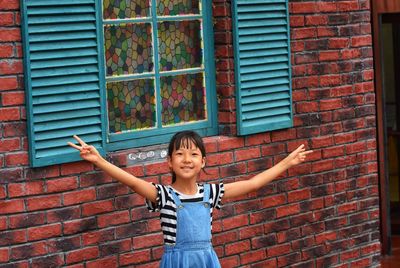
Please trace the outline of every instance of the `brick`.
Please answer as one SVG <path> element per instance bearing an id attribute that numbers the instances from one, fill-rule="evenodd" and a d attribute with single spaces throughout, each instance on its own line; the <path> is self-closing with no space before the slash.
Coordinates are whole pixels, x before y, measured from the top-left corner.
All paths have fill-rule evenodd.
<path id="1" fill-rule="evenodd" d="M 82 162 L 78 162 L 63 164 L 61 166 L 61 175 L 68 175 L 75 174 L 92 171 L 93 170 L 93 166 L 90 162 L 84 161 L 80 161 Z"/>
<path id="2" fill-rule="evenodd" d="M 277 218 L 283 217 L 295 214 L 300 212 L 300 209 L 299 204 L 293 204 L 291 205 L 282 206 L 277 208 L 276 207 L 277 214 Z"/>
<path id="3" fill-rule="evenodd" d="M 62 232 L 61 228 L 61 224 L 57 224 L 47 225 L 29 228 L 28 229 L 28 240 L 31 241 L 38 240 L 42 240 L 54 237 L 60 236 Z"/>
<path id="4" fill-rule="evenodd" d="M 0 40 L 2 40 L 4 42 L 17 42 L 21 41 L 21 33 L 20 29 L 16 28 L 0 28 Z"/>
<path id="5" fill-rule="evenodd" d="M 0 140 L 0 153 L 7 152 L 9 152 L 19 150 L 21 149 L 21 143 L 19 138 L 14 138 L 10 139 L 4 139 Z"/>
<path id="6" fill-rule="evenodd" d="M 352 47 L 370 46 L 372 45 L 372 38 L 369 34 L 368 36 L 359 36 L 353 37 L 350 39 L 350 43 Z"/>
<path id="7" fill-rule="evenodd" d="M 28 244 L 26 245 L 22 245 L 14 247 L 11 248 L 10 258 L 11 260 L 15 260 L 28 259 L 37 256 L 44 255 L 47 253 L 46 246 L 46 242 L 37 242 L 35 243 Z"/>
<path id="8" fill-rule="evenodd" d="M 79 233 L 94 229 L 97 227 L 96 220 L 94 217 L 90 217 L 92 218 L 87 218 L 69 221 L 63 223 L 63 233 L 67 235 Z"/>
<path id="9" fill-rule="evenodd" d="M 89 189 L 87 189 L 76 191 L 65 193 L 63 195 L 64 205 L 71 205 L 76 204 L 83 203 L 96 200 L 96 190 L 93 188 Z"/>
<path id="10" fill-rule="evenodd" d="M 52 208 L 56 208 L 61 206 L 61 196 L 59 195 L 46 195 L 48 196 L 40 197 L 36 197 L 28 198 L 26 201 L 27 205 L 27 209 L 30 211 L 42 210 Z"/>
<path id="11" fill-rule="evenodd" d="M 102 201 L 99 201 L 86 204 L 83 204 L 82 207 L 82 216 L 90 216 L 99 214 L 113 211 L 114 207 L 113 202 L 112 200 L 106 200 Z"/>
<path id="12" fill-rule="evenodd" d="M 50 267 L 59 267 L 64 265 L 64 258 L 63 254 L 58 254 L 56 255 L 46 256 L 33 259 L 31 267 L 33 268 Z"/>
<path id="13" fill-rule="evenodd" d="M 1 98 L 3 106 L 12 106 L 23 105 L 25 102 L 25 96 L 24 92 L 10 92 L 6 91 L 1 94 Z"/>
<path id="14" fill-rule="evenodd" d="M 21 118 L 21 114 L 19 108 L 15 107 L 11 107 L 13 108 L 0 108 L 0 121 L 13 121 L 20 120 Z M 0 85 L 1 83 L 1 78 L 0 80 Z"/>
<path id="15" fill-rule="evenodd" d="M 56 192 L 62 192 L 76 189 L 78 186 L 77 177 L 67 177 L 63 178 L 55 179 L 51 180 L 47 180 L 46 183 L 47 192 L 51 193 Z"/>
<path id="16" fill-rule="evenodd" d="M 0 248 L 0 263 L 5 263 L 9 261 L 9 248 Z"/>
<path id="17" fill-rule="evenodd" d="M 8 185 L 8 190 L 10 198 L 11 197 L 19 197 L 23 196 L 36 195 L 44 193 L 44 182 L 40 181 L 33 181 L 35 182 L 19 183 L 12 183 Z"/>
<path id="18" fill-rule="evenodd" d="M 241 227 L 249 224 L 248 219 L 246 215 L 239 215 L 237 216 L 225 219 L 221 222 L 223 222 L 224 231 L 229 230 Z"/>
<path id="19" fill-rule="evenodd" d="M 122 223 L 127 223 L 131 221 L 130 216 L 128 211 L 120 211 L 116 212 L 103 215 L 99 215 L 97 219 L 99 228 L 102 228 L 115 225 L 118 225 Z M 138 221 L 140 219 L 139 217 Z"/>
<path id="20" fill-rule="evenodd" d="M 225 254 L 229 256 L 229 255 L 233 255 L 245 252 L 248 252 L 250 249 L 250 242 L 249 240 L 245 240 L 243 241 L 236 242 L 234 243 L 225 245 Z"/>
<path id="21" fill-rule="evenodd" d="M 114 267 L 118 267 L 118 261 L 117 256 L 111 256 L 109 257 L 108 257 L 100 259 L 93 261 L 87 262 L 85 267 L 88 268 L 108 267 L 110 268 Z"/>
<path id="22" fill-rule="evenodd" d="M 164 237 L 160 234 L 150 234 L 152 235 L 148 235 L 137 237 L 132 238 L 133 249 L 137 250 L 140 249 L 147 248 L 151 247 L 162 246 L 164 241 L 163 238 Z"/>
<path id="23" fill-rule="evenodd" d="M 14 47 L 13 45 L 9 43 L 10 44 L 5 43 L 7 44 L 0 44 L 0 58 L 11 58 L 14 54 Z"/>
<path id="24" fill-rule="evenodd" d="M 20 212 L 22 212 L 25 210 L 24 201 L 25 200 L 12 199 L 14 200 L 6 200 L 4 201 L 0 200 L 0 215 L 5 214 L 12 214 Z"/>
<path id="25" fill-rule="evenodd" d="M 45 213 L 40 212 L 38 213 L 31 213 L 15 215 L 11 215 L 9 218 L 9 224 L 10 228 L 14 229 L 17 228 L 22 228 L 35 226 L 44 224 L 46 219 L 45 217 Z"/>
<path id="26" fill-rule="evenodd" d="M 258 250 L 251 250 L 248 252 L 247 252 L 240 254 L 240 260 L 242 265 L 260 261 L 264 260 L 266 257 L 266 253 L 265 249 L 262 249 Z M 263 267 L 267 267 L 269 266 L 265 266 Z M 232 267 L 234 266 L 229 266 Z"/>
<path id="27" fill-rule="evenodd" d="M 124 265 L 135 264 L 143 263 L 149 261 L 151 257 L 150 252 L 150 250 L 146 249 L 147 250 L 135 251 L 131 253 L 122 254 L 118 257 L 120 257 L 120 265 Z"/>
<path id="28" fill-rule="evenodd" d="M 289 192 L 288 195 L 288 201 L 289 203 L 298 201 L 303 200 L 309 199 L 311 196 L 311 194 L 310 189 L 299 189 L 301 190 L 293 191 Z"/>
<path id="29" fill-rule="evenodd" d="M 18 85 L 18 82 L 17 77 L 13 76 L 9 77 L 0 77 L 0 91 L 9 90 L 13 90 L 17 89 Z M 11 112 L 12 113 L 16 113 L 16 108 L 10 109 L 9 108 L 5 109 L 4 108 L 0 110 L 2 115 L 0 118 L 1 121 L 7 121 L 2 118 L 6 118 L 10 117 Z M 19 118 L 20 117 L 16 118 L 19 119 Z"/>
<path id="30" fill-rule="evenodd" d="M 114 230 L 109 229 L 107 230 L 100 230 L 91 232 L 87 232 L 82 235 L 82 239 L 83 245 L 87 246 L 90 245 L 98 244 L 102 242 L 110 241 L 114 239 Z"/>
<path id="31" fill-rule="evenodd" d="M 269 257 L 273 257 L 283 255 L 290 253 L 291 249 L 290 244 L 281 244 L 283 245 L 278 245 L 269 247 L 267 250 L 267 256 Z"/>
<path id="32" fill-rule="evenodd" d="M 29 163 L 28 155 L 27 152 L 19 152 L 15 153 L 7 153 L 5 156 L 5 163 L 6 167 L 23 166 L 27 166 Z"/>
<path id="33" fill-rule="evenodd" d="M 76 263 L 78 262 L 91 260 L 97 258 L 99 255 L 99 251 L 98 247 L 89 247 L 85 248 L 66 253 L 66 263 L 69 264 Z"/>
<path id="34" fill-rule="evenodd" d="M 215 166 L 220 165 L 229 164 L 233 162 L 233 153 L 231 152 L 223 152 L 225 153 L 211 154 L 207 155 L 206 164 L 208 166 Z"/>
<path id="35" fill-rule="evenodd" d="M 4 246 L 8 246 L 22 243 L 27 242 L 27 239 L 26 230 L 12 230 L 14 231 L 10 231 L 2 232 L 2 238 L 0 241 L 0 247 Z"/>
<path id="36" fill-rule="evenodd" d="M 11 0 L 13 1 L 7 0 L 0 0 L 0 5 L 1 9 L 0 10 L 19 10 L 19 1 Z"/>
<path id="37" fill-rule="evenodd" d="M 13 26 L 14 24 L 14 13 L 12 12 L 0 12 L 0 26 Z"/>
<path id="38" fill-rule="evenodd" d="M 255 147 L 251 148 L 252 147 L 247 147 L 247 148 L 235 150 L 235 153 L 234 153 L 236 161 L 243 161 L 256 158 L 259 158 L 261 154 L 260 152 L 260 148 L 259 147 Z"/>
<path id="39" fill-rule="evenodd" d="M 9 59 L 7 60 L 0 60 L 0 75 L 9 75 L 22 74 L 23 72 L 22 60 Z M 6 97 L 6 99 L 10 100 L 11 99 L 11 95 L 10 97 Z M 3 100 L 3 105 L 4 103 L 4 98 Z M 14 96 L 15 99 L 17 96 Z M 20 97 L 20 96 L 18 97 L 19 99 Z"/>

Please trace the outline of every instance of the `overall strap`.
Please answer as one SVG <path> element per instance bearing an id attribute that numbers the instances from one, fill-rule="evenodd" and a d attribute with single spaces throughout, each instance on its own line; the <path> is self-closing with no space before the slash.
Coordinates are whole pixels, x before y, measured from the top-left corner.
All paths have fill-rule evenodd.
<path id="1" fill-rule="evenodd" d="M 169 187 L 169 191 L 174 201 L 176 206 L 179 207 L 181 205 L 181 201 L 179 197 L 176 194 L 172 188 L 173 187 Z"/>
<path id="2" fill-rule="evenodd" d="M 207 202 L 208 204 L 210 197 L 210 184 L 206 183 L 204 185 L 204 191 L 203 202 Z"/>

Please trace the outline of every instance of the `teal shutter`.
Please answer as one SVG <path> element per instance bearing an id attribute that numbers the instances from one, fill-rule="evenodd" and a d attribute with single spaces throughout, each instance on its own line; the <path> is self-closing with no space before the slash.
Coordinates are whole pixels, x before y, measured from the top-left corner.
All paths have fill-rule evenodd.
<path id="1" fill-rule="evenodd" d="M 104 154 L 105 134 L 103 130 L 104 122 L 104 114 L 102 110 L 104 106 L 103 88 L 104 78 L 103 61 L 100 43 L 99 24 L 101 7 L 98 0 L 21 0 L 24 58 L 25 82 L 27 115 L 31 165 L 35 167 L 68 162 L 79 160 L 79 153 L 67 145 L 67 141 L 74 141 L 71 135 L 76 134 L 80 136 L 87 142 L 94 145 Z"/>
<path id="2" fill-rule="evenodd" d="M 292 126 L 291 76 L 290 57 L 290 39 L 288 9 L 288 0 L 234 0 L 233 4 L 234 46 L 235 54 L 236 95 L 238 135 L 244 135 L 268 131 Z"/>

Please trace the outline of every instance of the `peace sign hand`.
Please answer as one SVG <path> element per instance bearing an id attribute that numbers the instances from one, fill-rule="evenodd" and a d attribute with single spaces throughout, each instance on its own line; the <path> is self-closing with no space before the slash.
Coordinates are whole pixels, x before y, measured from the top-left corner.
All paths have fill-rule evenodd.
<path id="1" fill-rule="evenodd" d="M 72 142 L 68 142 L 68 145 L 80 151 L 80 154 L 81 158 L 92 163 L 96 163 L 103 158 L 101 156 L 95 147 L 91 145 L 86 144 L 85 142 L 76 135 L 72 136 L 77 140 L 80 145 L 81 146 L 71 143 Z"/>
<path id="2" fill-rule="evenodd" d="M 299 164 L 305 161 L 308 154 L 312 153 L 314 151 L 310 150 L 306 151 L 305 148 L 306 147 L 302 144 L 295 150 L 287 156 L 287 159 L 291 167 Z"/>

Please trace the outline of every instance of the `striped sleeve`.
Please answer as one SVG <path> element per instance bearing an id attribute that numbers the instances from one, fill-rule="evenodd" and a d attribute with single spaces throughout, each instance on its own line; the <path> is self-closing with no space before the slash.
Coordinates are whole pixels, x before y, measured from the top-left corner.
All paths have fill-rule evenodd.
<path id="1" fill-rule="evenodd" d="M 157 195 L 156 202 L 154 203 L 147 199 L 146 198 L 146 203 L 147 207 L 150 212 L 157 212 L 161 210 L 165 205 L 167 201 L 168 191 L 164 185 L 159 184 L 155 184 L 153 183 L 154 186 L 157 190 Z"/>
<path id="2" fill-rule="evenodd" d="M 224 185 L 222 182 L 218 184 L 210 184 L 211 188 L 211 194 L 210 198 L 212 199 L 212 206 L 218 209 L 221 209 L 222 203 L 222 198 L 224 194 Z"/>

